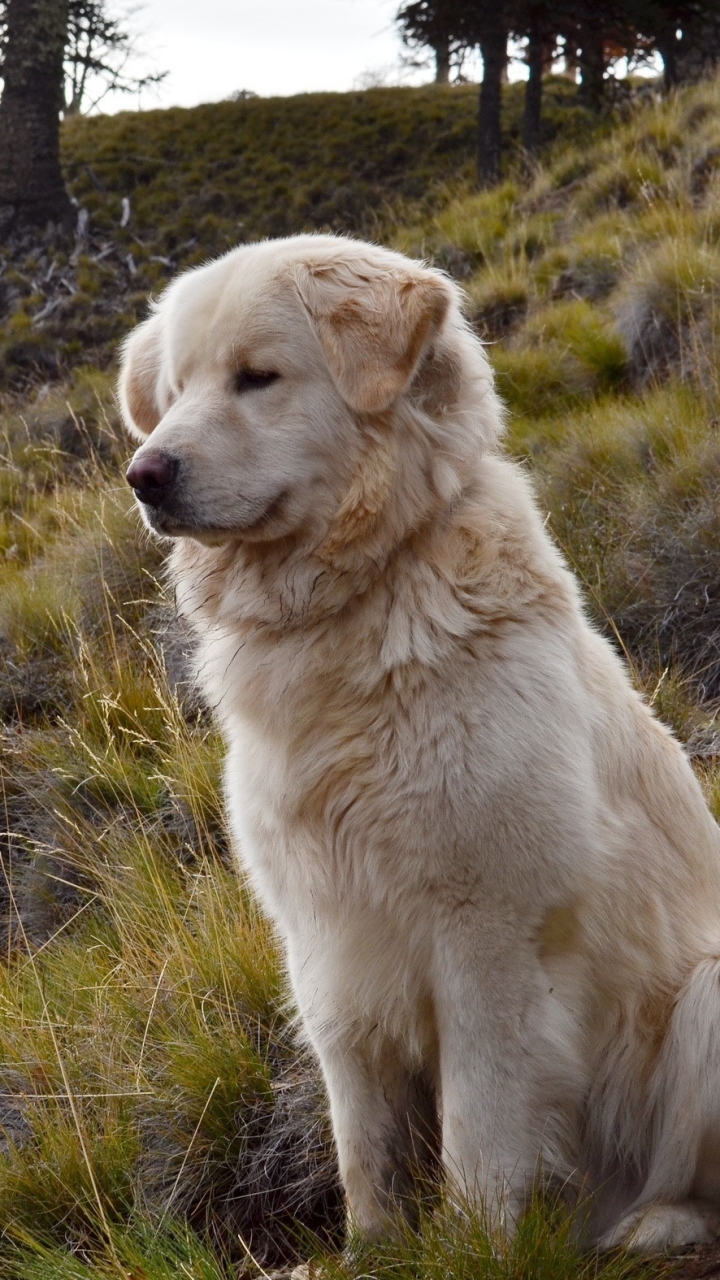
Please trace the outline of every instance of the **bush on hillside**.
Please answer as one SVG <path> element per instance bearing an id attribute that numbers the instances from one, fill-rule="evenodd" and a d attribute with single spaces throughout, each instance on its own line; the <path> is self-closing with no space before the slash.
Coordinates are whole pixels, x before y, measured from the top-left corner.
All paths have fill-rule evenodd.
<path id="1" fill-rule="evenodd" d="M 591 610 L 611 639 L 619 641 L 642 673 L 679 670 L 692 680 L 695 694 L 712 701 L 720 696 L 720 439 L 717 428 L 720 405 L 690 386 L 671 384 L 639 399 L 606 401 L 575 417 L 565 434 L 538 445 L 543 455 L 538 471 L 542 500 L 549 511 L 553 530 L 587 587 Z"/>
<path id="2" fill-rule="evenodd" d="M 639 263 L 629 275 L 616 304 L 617 327 L 626 348 L 629 374 L 635 388 L 642 389 L 675 373 L 682 378 L 690 376 L 713 376 L 717 355 L 716 331 L 717 321 L 716 311 L 720 300 L 720 254 L 693 242 L 670 242 L 662 245 Z"/>
<path id="3" fill-rule="evenodd" d="M 485 340 L 495 341 L 506 338 L 526 317 L 529 299 L 528 280 L 521 271 L 503 270 L 496 272 L 491 270 L 481 275 L 475 284 L 468 287 L 469 298 L 468 315 L 479 336 Z"/>
<path id="4" fill-rule="evenodd" d="M 555 299 L 575 298 L 593 302 L 603 301 L 618 285 L 623 270 L 623 245 L 621 237 L 597 225 L 591 232 L 575 237 L 571 245 L 557 250 L 555 259 L 549 254 L 538 270 L 536 278 L 540 286 L 546 281 L 551 297 Z"/>

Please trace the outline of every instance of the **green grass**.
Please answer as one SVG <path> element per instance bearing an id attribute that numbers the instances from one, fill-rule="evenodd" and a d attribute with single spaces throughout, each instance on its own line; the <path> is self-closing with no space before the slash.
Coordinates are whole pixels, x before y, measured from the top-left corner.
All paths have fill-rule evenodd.
<path id="1" fill-rule="evenodd" d="M 429 86 L 420 89 L 400 88 L 373 89 L 346 94 L 306 94 L 291 99 L 261 98 L 182 109 L 72 119 L 63 130 L 63 160 L 74 192 L 99 227 L 116 232 L 123 196 L 129 196 L 133 210 L 129 235 L 152 238 L 156 253 L 175 254 L 184 243 L 183 260 L 193 262 L 245 239 L 316 229 L 348 230 L 365 235 L 387 230 L 406 206 L 431 209 L 447 199 L 452 188 L 472 182 L 476 141 L 477 85 Z M 586 137 L 597 126 L 564 80 L 551 82 L 546 97 L 546 138 Z M 518 150 L 523 89 L 513 85 L 505 97 L 504 125 L 510 167 Z"/>
<path id="2" fill-rule="evenodd" d="M 328 1239 L 337 1231 L 339 1208 L 334 1162 L 316 1079 L 294 1044 L 274 939 L 242 888 L 228 854 L 219 792 L 220 742 L 207 717 L 173 693 L 151 636 L 166 644 L 172 615 L 153 571 L 158 559 L 139 532 L 129 495 L 118 482 L 118 460 L 89 455 L 79 473 L 55 454 L 55 487 L 43 487 L 46 457 L 27 453 L 18 423 L 9 418 L 8 450 L 16 443 L 27 483 L 7 505 L 8 517 L 46 532 L 43 553 L 0 562 L 0 630 L 5 648 L 8 697 L 0 739 L 0 845 L 2 849 L 0 1019 L 0 1275 L 53 1274 L 60 1249 L 64 1274 L 103 1274 L 121 1258 L 157 1254 L 151 1274 L 169 1274 L 174 1253 L 191 1259 L 192 1274 L 228 1274 L 220 1258 L 242 1254 L 239 1236 L 266 1261 L 289 1257 L 300 1225 Z"/>
<path id="3" fill-rule="evenodd" d="M 28 1280 L 255 1276 L 314 1252 L 328 1280 L 374 1274 L 405 1280 L 620 1280 L 669 1274 L 665 1261 L 643 1267 L 623 1255 L 600 1259 L 578 1249 L 566 1213 L 538 1198 L 511 1247 L 498 1246 L 476 1215 L 444 1204 L 424 1216 L 422 1231 L 383 1249 L 337 1258 L 344 1218 L 327 1118 L 314 1065 L 298 1048 L 275 940 L 238 877 L 228 846 L 219 787 L 223 747 L 187 680 L 187 638 L 164 591 L 159 553 L 140 529 L 120 469 L 132 447 L 120 434 L 112 384 L 115 346 L 170 274 L 244 238 L 327 227 L 378 237 L 454 271 L 467 289 L 469 319 L 485 337 L 509 410 L 508 447 L 531 471 L 549 524 L 585 586 L 588 609 L 627 658 L 650 703 L 689 745 L 713 811 L 720 815 L 720 760 L 715 725 L 720 696 L 720 526 L 720 397 L 717 301 L 720 288 L 720 84 L 706 84 L 594 124 L 565 82 L 551 83 L 544 165 L 529 174 L 518 149 L 522 90 L 513 85 L 506 95 L 507 174 L 498 189 L 479 194 L 470 189 L 477 91 L 472 86 L 309 96 L 71 121 L 64 127 L 64 162 L 75 193 L 91 214 L 91 238 L 77 253 L 46 240 L 5 261 L 0 347 L 0 1277 Z M 122 196 L 133 206 L 129 227 L 118 227 Z M 56 297 L 61 301 L 45 320 L 36 315 Z"/>
<path id="4" fill-rule="evenodd" d="M 584 1252 L 574 1241 L 574 1224 L 566 1209 L 551 1195 L 544 1197 L 538 1194 L 524 1217 L 512 1242 L 499 1242 L 475 1210 L 462 1203 L 459 1210 L 447 1204 L 422 1215 L 420 1233 L 407 1233 L 398 1243 L 370 1248 L 357 1241 L 351 1250 L 349 1265 L 337 1261 L 321 1268 L 318 1280 L 351 1280 L 359 1273 L 401 1280 L 442 1280 L 449 1276 L 462 1280 L 565 1280 L 639 1280 L 647 1274 L 646 1265 L 625 1255 L 601 1259 L 595 1254 Z M 655 1270 L 656 1279 L 669 1271 L 661 1264 Z"/>
<path id="5" fill-rule="evenodd" d="M 111 366 L 119 341 L 144 313 L 149 293 L 160 291 L 176 271 L 202 262 L 242 241 L 312 230 L 341 231 L 383 239 L 400 223 L 427 216 L 473 186 L 478 87 L 433 85 L 420 89 L 376 89 L 348 94 L 310 94 L 291 98 L 222 102 L 199 107 L 67 120 L 62 131 L 63 164 L 71 192 L 90 219 L 88 236 L 71 251 L 67 243 L 47 238 L 8 256 L 0 249 L 0 388 L 26 391 L 40 381 L 61 380 L 82 364 L 101 370 Z M 599 129 L 596 120 L 578 104 L 573 87 L 558 78 L 547 85 L 545 120 L 546 146 L 551 150 L 557 138 L 587 139 Z M 522 86 L 509 86 L 503 107 L 507 171 L 523 173 L 520 145 Z M 130 200 L 130 222 L 120 226 L 124 199 Z"/>

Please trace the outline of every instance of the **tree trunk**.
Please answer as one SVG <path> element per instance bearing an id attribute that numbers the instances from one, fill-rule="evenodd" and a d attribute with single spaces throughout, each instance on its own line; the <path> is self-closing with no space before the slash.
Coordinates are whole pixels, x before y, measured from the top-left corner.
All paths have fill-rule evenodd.
<path id="1" fill-rule="evenodd" d="M 497 28 L 489 32 L 480 43 L 481 54 L 483 62 L 483 78 L 480 90 L 478 137 L 478 182 L 481 187 L 489 187 L 499 182 L 501 175 L 501 115 L 503 75 L 507 64 L 507 30 L 499 22 Z"/>
<path id="2" fill-rule="evenodd" d="M 448 84 L 450 75 L 450 53 L 449 42 L 447 41 L 437 43 L 434 48 L 435 58 L 435 82 L 439 84 Z"/>
<path id="3" fill-rule="evenodd" d="M 0 236 L 16 228 L 41 226 L 49 222 L 72 225 L 73 209 L 63 183 L 59 152 L 60 113 L 63 107 L 63 59 L 68 25 L 68 0 L 8 0 L 6 11 L 6 50 L 3 69 L 4 87 L 0 104 Z"/>
<path id="4" fill-rule="evenodd" d="M 581 50 L 579 57 L 581 76 L 580 98 L 583 102 L 594 110 L 599 112 L 604 98 L 604 87 L 605 61 L 603 32 L 601 24 L 588 21 L 582 23 L 580 32 Z"/>
<path id="5" fill-rule="evenodd" d="M 663 65 L 663 85 L 665 92 L 669 92 L 678 82 L 677 45 L 677 40 L 674 30 L 665 37 L 658 37 L 657 45 Z"/>
<path id="6" fill-rule="evenodd" d="M 530 10 L 530 23 L 527 56 L 529 75 L 525 90 L 523 124 L 523 146 L 529 154 L 536 154 L 540 146 L 543 78 L 543 62 L 544 48 L 542 28 L 537 8 Z"/>
<path id="7" fill-rule="evenodd" d="M 701 12 L 695 12 L 692 16 L 682 27 L 682 39 L 675 43 L 675 69 L 676 83 L 688 83 L 716 74 L 720 55 L 720 16 L 715 5 L 698 6 Z"/>
<path id="8" fill-rule="evenodd" d="M 563 74 L 573 83 L 577 85 L 577 76 L 579 64 L 577 49 L 577 41 L 566 35 L 563 39 L 564 48 L 563 50 L 564 70 Z"/>

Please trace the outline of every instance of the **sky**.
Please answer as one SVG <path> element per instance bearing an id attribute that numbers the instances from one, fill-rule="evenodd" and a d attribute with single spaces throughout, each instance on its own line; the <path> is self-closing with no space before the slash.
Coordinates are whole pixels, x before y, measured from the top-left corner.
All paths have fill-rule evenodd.
<path id="1" fill-rule="evenodd" d="M 392 23 L 400 0 L 143 0 L 131 21 L 141 32 L 138 43 L 146 53 L 142 68 L 169 70 L 167 78 L 157 89 L 136 98 L 114 96 L 104 101 L 101 110 L 177 105 L 190 106 L 227 97 L 237 90 L 251 90 L 264 96 L 319 90 L 344 91 L 365 85 L 369 78 L 390 83 L 431 79 L 431 72 L 404 74 L 399 66 L 402 48 Z"/>
<path id="2" fill-rule="evenodd" d="M 404 50 L 393 21 L 401 0 L 107 0 L 108 10 L 114 15 L 131 13 L 125 24 L 137 34 L 137 46 L 144 56 L 134 58 L 125 70 L 136 75 L 162 70 L 169 72 L 161 85 L 134 95 L 112 94 L 104 97 L 98 109 L 104 112 L 130 109 L 195 105 L 225 98 L 246 89 L 264 96 L 285 95 L 314 91 L 346 91 L 378 84 L 421 83 L 432 79 L 431 63 L 414 71 L 401 61 Z M 481 79 L 481 64 L 478 56 L 465 63 L 464 73 L 473 79 Z M 509 69 L 511 79 L 526 77 L 526 68 L 515 59 Z"/>

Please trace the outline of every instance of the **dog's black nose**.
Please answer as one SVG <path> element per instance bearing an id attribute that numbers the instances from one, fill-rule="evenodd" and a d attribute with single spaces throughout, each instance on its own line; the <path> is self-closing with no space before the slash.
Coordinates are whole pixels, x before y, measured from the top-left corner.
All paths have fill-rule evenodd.
<path id="1" fill-rule="evenodd" d="M 152 506 L 159 506 L 167 496 L 174 482 L 178 468 L 178 461 L 166 453 L 158 451 L 147 454 L 143 457 L 135 459 L 131 464 L 125 477 L 142 503 Z"/>

